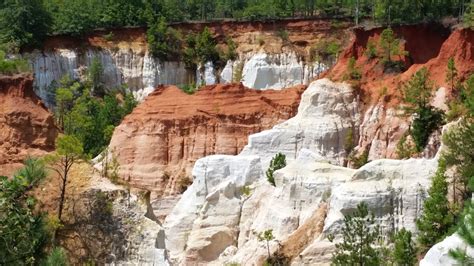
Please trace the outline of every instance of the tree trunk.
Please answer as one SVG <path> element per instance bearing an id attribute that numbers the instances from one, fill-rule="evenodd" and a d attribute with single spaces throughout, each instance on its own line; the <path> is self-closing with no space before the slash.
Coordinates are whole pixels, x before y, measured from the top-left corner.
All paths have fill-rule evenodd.
<path id="1" fill-rule="evenodd" d="M 61 223 L 62 214 L 64 205 L 66 189 L 67 180 L 68 170 L 68 162 L 66 158 L 66 160 L 62 181 L 63 181 L 62 183 L 60 199 L 58 213 L 58 218 Z"/>

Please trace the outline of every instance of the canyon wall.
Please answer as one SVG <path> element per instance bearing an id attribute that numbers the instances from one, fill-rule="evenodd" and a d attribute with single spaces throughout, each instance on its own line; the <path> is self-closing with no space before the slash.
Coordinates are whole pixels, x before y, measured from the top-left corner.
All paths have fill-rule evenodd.
<path id="1" fill-rule="evenodd" d="M 304 85 L 280 91 L 263 91 L 251 90 L 240 84 L 230 84 L 228 85 L 215 85 L 203 87 L 193 95 L 186 94 L 176 87 L 160 87 L 154 92 L 128 116 L 124 120 L 115 130 L 110 144 L 109 150 L 117 160 L 120 166 L 119 175 L 134 187 L 153 191 L 153 197 L 180 194 L 185 190 L 192 166 L 197 159 L 212 154 L 238 154 L 247 143 L 248 135 L 270 128 L 274 125 L 295 115 Z"/>
<path id="2" fill-rule="evenodd" d="M 9 175 L 20 166 L 24 159 L 28 156 L 40 156 L 45 154 L 54 150 L 54 142 L 58 133 L 58 130 L 55 125 L 53 116 L 42 103 L 40 99 L 35 95 L 33 88 L 33 78 L 28 75 L 18 75 L 14 76 L 0 76 L 0 174 L 5 175 Z"/>
<path id="3" fill-rule="evenodd" d="M 276 23 L 234 23 L 231 28 L 228 24 L 180 24 L 173 26 L 185 34 L 197 33 L 208 26 L 218 42 L 218 50 L 226 50 L 226 38 L 232 38 L 237 45 L 237 60 L 229 61 L 220 69 L 209 62 L 194 72 L 186 68 L 184 63 L 179 58 L 175 61 L 161 61 L 151 56 L 148 50 L 145 30 L 141 28 L 117 29 L 109 32 L 99 31 L 81 39 L 63 36 L 50 37 L 41 51 L 33 51 L 23 54 L 31 62 L 35 78 L 35 86 L 40 97 L 50 106 L 54 101 L 54 89 L 61 78 L 67 75 L 75 79 L 84 79 L 88 68 L 95 58 L 103 65 L 102 82 L 112 88 L 126 84 L 140 101 L 157 86 L 165 84 L 186 85 L 191 83 L 209 85 L 217 83 L 241 82 L 247 87 L 257 89 L 281 89 L 297 85 L 307 84 L 330 66 L 332 61 L 318 62 L 310 60 L 310 47 L 321 41 L 334 40 L 343 45 L 346 39 L 348 22 L 336 25 L 329 21 L 319 20 L 296 20 Z M 279 37 L 277 32 L 284 32 L 288 37 Z"/>
<path id="4" fill-rule="evenodd" d="M 430 183 L 430 178 L 437 169 L 437 159 L 376 160 L 357 170 L 340 167 L 347 155 L 344 150 L 342 141 L 358 119 L 357 112 L 357 102 L 352 93 L 350 86 L 323 79 L 313 82 L 303 94 L 298 113 L 295 117 L 269 130 L 249 136 L 249 143 L 238 156 L 213 155 L 197 160 L 192 173 L 194 181 L 165 220 L 166 243 L 171 262 L 179 265 L 198 264 L 220 265 L 228 263 L 261 264 L 268 255 L 264 242 L 258 240 L 257 234 L 271 228 L 276 241 L 270 241 L 270 254 L 280 250 L 288 253 L 282 255 L 291 259 L 294 265 L 328 264 L 335 245 L 327 240 L 327 235 L 334 234 L 337 242 L 340 238 L 341 228 L 345 214 L 353 210 L 362 198 L 374 213 L 381 224 L 384 234 L 404 227 L 410 230 L 416 229 L 414 222 L 420 214 L 423 201 Z M 275 173 L 275 188 L 267 181 L 264 174 L 270 160 L 278 152 L 285 153 L 288 165 Z M 297 135 L 301 136 L 300 149 L 295 147 Z M 312 231 L 312 236 L 302 231 L 302 227 Z M 296 241 L 295 234 L 301 236 Z"/>

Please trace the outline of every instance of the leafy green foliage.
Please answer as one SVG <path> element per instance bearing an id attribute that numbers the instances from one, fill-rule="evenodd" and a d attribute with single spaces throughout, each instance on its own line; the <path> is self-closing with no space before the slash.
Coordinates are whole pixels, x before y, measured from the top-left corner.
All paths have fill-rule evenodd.
<path id="1" fill-rule="evenodd" d="M 92 61 L 91 64 L 88 69 L 88 78 L 90 83 L 92 87 L 92 91 L 94 95 L 103 96 L 104 92 L 102 80 L 103 72 L 103 67 L 99 59 L 95 57 Z"/>
<path id="2" fill-rule="evenodd" d="M 193 94 L 197 91 L 197 87 L 196 84 L 192 83 L 190 84 L 185 84 L 179 87 L 181 90 L 187 94 L 193 95 L 191 94 Z"/>
<path id="3" fill-rule="evenodd" d="M 266 172 L 267 180 L 274 186 L 275 186 L 274 173 L 277 170 L 284 168 L 286 165 L 286 156 L 283 154 L 281 153 L 277 153 L 272 159 L 270 163 L 270 165 L 267 171 Z"/>
<path id="4" fill-rule="evenodd" d="M 6 44 L 8 43 L 19 48 L 26 45 L 30 45 L 35 46 L 41 43 L 48 33 L 51 22 L 50 14 L 44 9 L 43 2 L 42 0 L 4 0 L 0 2 L 0 43 Z"/>
<path id="5" fill-rule="evenodd" d="M 162 60 L 172 60 L 177 58 L 181 55 L 182 49 L 182 37 L 180 32 L 168 26 L 163 16 L 159 20 L 150 25 L 147 31 L 147 38 L 149 49 L 153 56 Z"/>
<path id="6" fill-rule="evenodd" d="M 60 247 L 54 247 L 46 259 L 41 265 L 44 266 L 69 266 L 68 261 L 66 253 L 64 249 Z"/>
<path id="7" fill-rule="evenodd" d="M 196 35 L 189 34 L 186 41 L 187 46 L 184 52 L 184 61 L 187 67 L 191 69 L 196 69 L 198 65 L 203 65 L 208 62 L 217 63 L 221 60 L 219 53 L 216 47 L 216 41 L 213 37 L 208 27 L 205 27 L 203 31 Z"/>
<path id="8" fill-rule="evenodd" d="M 358 169 L 360 168 L 369 162 L 368 158 L 369 156 L 369 150 L 367 149 L 368 150 L 364 150 L 361 154 L 357 156 L 353 154 L 351 154 L 351 156 L 349 158 L 352 163 L 353 168 Z"/>
<path id="9" fill-rule="evenodd" d="M 412 142 L 409 142 L 407 138 L 409 136 L 406 134 L 402 135 L 402 136 L 397 144 L 396 151 L 397 157 L 400 159 L 407 159 L 411 157 L 417 153 L 417 150 L 415 146 Z"/>
<path id="10" fill-rule="evenodd" d="M 463 20 L 464 23 L 467 27 L 474 28 L 474 2 L 473 4 L 472 2 L 468 4 L 467 9 L 464 15 Z"/>
<path id="11" fill-rule="evenodd" d="M 0 241 L 0 264 L 5 265 L 24 265 L 33 264 L 41 258 L 48 236 L 42 215 L 34 213 L 36 201 L 28 192 L 37 186 L 46 176 L 46 174 L 43 162 L 37 159 L 29 158 L 25 162 L 25 166 L 20 170 L 10 179 L 4 176 L 0 177 L 0 234 L 2 241 Z"/>
<path id="12" fill-rule="evenodd" d="M 65 134 L 76 136 L 84 145 L 84 152 L 92 157 L 97 156 L 109 143 L 114 127 L 118 125 L 125 116 L 131 112 L 137 103 L 132 94 L 125 91 L 113 90 L 107 93 L 103 98 L 97 98 L 92 95 L 88 86 L 65 78 L 61 83 L 61 87 L 56 90 L 56 110 L 55 114 L 60 126 L 64 129 Z"/>
<path id="13" fill-rule="evenodd" d="M 417 249 L 415 244 L 412 240 L 412 233 L 404 228 L 403 228 L 394 235 L 394 241 L 393 259 L 396 264 L 402 266 L 407 266 L 416 265 L 417 261 Z"/>
<path id="14" fill-rule="evenodd" d="M 335 40 L 331 40 L 325 39 L 321 41 L 320 41 L 310 48 L 310 55 L 311 61 L 315 61 L 332 62 L 336 59 L 341 49 L 341 46 L 339 42 Z"/>
<path id="15" fill-rule="evenodd" d="M 435 108 L 430 105 L 431 100 L 433 96 L 432 91 L 433 86 L 431 81 L 429 79 L 429 74 L 427 69 L 424 67 L 417 72 L 416 72 L 410 80 L 403 85 L 402 93 L 404 102 L 408 104 L 406 108 L 407 113 L 415 113 L 416 115 L 411 132 L 414 141 L 418 152 L 422 151 L 426 144 L 431 133 L 442 125 L 444 118 L 444 114 L 442 111 Z"/>
<path id="16" fill-rule="evenodd" d="M 460 0 L 448 0 L 436 1 L 422 0 L 416 1 L 394 0 L 390 1 L 384 0 L 337 1 L 279 0 L 241 0 L 237 1 L 221 0 L 193 0 L 185 1 L 163 0 L 158 1 L 154 0 L 4 0 L 0 5 L 0 43 L 12 43 L 19 47 L 29 44 L 38 44 L 48 34 L 66 34 L 80 36 L 97 28 L 113 28 L 129 26 L 147 26 L 152 29 L 157 23 L 156 18 L 164 17 L 166 21 L 171 22 L 231 18 L 257 20 L 320 15 L 325 16 L 355 16 L 356 3 L 358 3 L 358 17 L 372 18 L 379 23 L 412 23 L 422 21 L 438 20 L 446 16 L 455 16 L 459 14 Z M 466 25 L 472 25 L 472 8 L 468 8 L 463 19 Z"/>
<path id="17" fill-rule="evenodd" d="M 233 61 L 237 59 L 238 55 L 236 51 L 237 47 L 237 45 L 233 40 L 232 38 L 228 37 L 227 36 L 226 41 L 227 49 L 223 56 L 222 56 L 225 61 L 233 60 L 231 61 Z"/>
<path id="18" fill-rule="evenodd" d="M 428 192 L 428 197 L 423 204 L 423 212 L 420 218 L 416 222 L 418 233 L 418 242 L 424 250 L 428 249 L 439 241 L 445 236 L 449 229 L 454 223 L 453 217 L 450 211 L 449 203 L 447 198 L 448 192 L 448 185 L 445 174 L 446 172 L 446 162 L 441 159 L 439 163 L 438 169 L 434 177 L 433 177 L 431 186 Z"/>
<path id="19" fill-rule="evenodd" d="M 414 120 L 412 125 L 411 132 L 417 151 L 420 152 L 424 149 L 432 132 L 436 130 L 443 124 L 444 118 L 444 112 L 431 106 L 427 106 L 418 110 L 417 115 Z"/>
<path id="20" fill-rule="evenodd" d="M 474 246 L 474 207 L 471 202 L 466 208 L 462 215 L 463 219 L 460 221 L 459 226 L 457 230 L 458 235 L 463 239 L 465 243 L 471 247 Z M 450 250 L 449 254 L 452 257 L 462 265 L 472 265 L 474 262 L 474 258 L 467 255 L 466 250 L 464 249 L 458 248 L 454 250 Z"/>
<path id="21" fill-rule="evenodd" d="M 367 204 L 363 202 L 357 206 L 357 208 L 354 213 L 344 216 L 344 225 L 342 229 L 342 234 L 343 238 L 342 242 L 336 244 L 336 250 L 332 255 L 332 264 L 337 265 L 381 265 L 381 257 L 380 250 L 376 246 L 380 236 L 380 230 L 379 226 L 376 222 L 373 214 L 369 213 Z M 330 236 L 330 241 L 334 241 L 334 238 Z"/>
<path id="22" fill-rule="evenodd" d="M 382 52 L 382 57 L 385 71 L 392 71 L 399 72 L 403 70 L 403 62 L 394 60 L 394 56 L 403 56 L 407 54 L 407 52 L 401 49 L 400 50 L 400 46 L 401 40 L 397 38 L 393 30 L 389 27 L 382 31 L 380 38 L 379 45 Z"/>
<path id="23" fill-rule="evenodd" d="M 376 43 L 372 40 L 370 40 L 367 42 L 365 54 L 369 60 L 375 59 L 377 56 L 377 47 Z"/>
<path id="24" fill-rule="evenodd" d="M 271 229 L 270 229 L 263 231 L 258 234 L 257 237 L 259 241 L 265 241 L 266 243 L 268 255 L 269 259 L 271 255 L 271 253 L 270 255 L 269 242 L 271 241 L 275 239 L 275 238 L 273 235 L 273 230 Z"/>
<path id="25" fill-rule="evenodd" d="M 356 80 L 360 80 L 362 76 L 362 75 L 359 69 L 356 65 L 356 61 L 354 57 L 351 57 L 349 60 L 347 68 L 346 74 L 349 79 Z"/>
<path id="26" fill-rule="evenodd" d="M 30 71 L 30 67 L 27 60 L 15 58 L 16 59 L 7 59 L 4 51 L 0 50 L 0 74 L 9 75 L 11 75 L 19 73 L 29 72 Z"/>

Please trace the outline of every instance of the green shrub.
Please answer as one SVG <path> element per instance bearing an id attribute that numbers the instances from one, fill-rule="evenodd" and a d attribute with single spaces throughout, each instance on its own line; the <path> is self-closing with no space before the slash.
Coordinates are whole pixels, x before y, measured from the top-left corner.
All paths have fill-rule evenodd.
<path id="1" fill-rule="evenodd" d="M 152 55 L 157 58 L 161 60 L 176 60 L 180 58 L 182 53 L 182 37 L 180 32 L 168 26 L 164 18 L 162 17 L 157 21 L 152 24 L 147 31 L 147 38 L 149 49 Z"/>
<path id="2" fill-rule="evenodd" d="M 412 142 L 407 142 L 407 140 L 408 134 L 404 134 L 400 139 L 396 147 L 396 153 L 399 159 L 406 159 L 410 158 L 417 153 L 417 151 L 415 145 L 412 144 Z"/>
<path id="3" fill-rule="evenodd" d="M 197 91 L 197 87 L 196 84 L 192 83 L 190 84 L 185 84 L 179 87 L 181 90 L 187 94 L 193 95 L 191 94 L 193 94 Z"/>
<path id="4" fill-rule="evenodd" d="M 398 265 L 411 266 L 416 265 L 417 261 L 417 249 L 415 244 L 412 239 L 412 233 L 404 228 L 403 228 L 394 235 L 394 244 L 393 255 L 392 255 L 394 262 Z"/>
<path id="5" fill-rule="evenodd" d="M 275 33 L 275 35 L 281 39 L 281 40 L 285 42 L 289 40 L 289 34 L 287 30 L 283 29 L 278 29 Z"/>
<path id="6" fill-rule="evenodd" d="M 364 150 L 364 152 L 358 156 L 352 155 L 350 157 L 350 161 L 351 161 L 354 168 L 357 169 L 361 168 L 363 166 L 368 163 L 369 150 Z"/>
<path id="7" fill-rule="evenodd" d="M 64 249 L 60 247 L 54 247 L 46 259 L 44 263 L 40 264 L 43 266 L 65 266 L 69 265 L 66 253 Z"/>
<path id="8" fill-rule="evenodd" d="M 27 60 L 19 58 L 12 59 L 8 59 L 6 58 L 6 54 L 4 51 L 0 50 L 0 74 L 9 75 L 28 72 L 30 71 L 30 66 Z"/>
<path id="9" fill-rule="evenodd" d="M 274 173 L 277 170 L 284 168 L 286 165 L 286 156 L 283 154 L 281 153 L 277 153 L 272 159 L 270 163 L 270 165 L 266 173 L 267 179 L 273 186 L 275 186 Z"/>
<path id="10" fill-rule="evenodd" d="M 443 124 L 444 118 L 444 112 L 431 106 L 418 110 L 416 117 L 413 122 L 411 131 L 411 135 L 415 143 L 416 149 L 419 153 L 423 150 L 426 145 L 431 134 L 436 130 Z"/>
<path id="11" fill-rule="evenodd" d="M 369 60 L 375 59 L 377 56 L 377 48 L 376 44 L 373 40 L 369 40 L 367 43 L 365 54 Z"/>
<path id="12" fill-rule="evenodd" d="M 349 78 L 353 80 L 360 80 L 362 76 L 362 75 L 359 69 L 356 65 L 356 61 L 354 57 L 351 57 L 349 60 L 346 74 L 348 77 Z"/>

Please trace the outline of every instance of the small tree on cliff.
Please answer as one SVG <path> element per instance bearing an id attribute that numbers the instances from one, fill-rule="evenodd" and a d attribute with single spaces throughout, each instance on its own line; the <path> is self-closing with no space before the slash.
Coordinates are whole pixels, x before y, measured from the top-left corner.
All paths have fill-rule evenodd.
<path id="1" fill-rule="evenodd" d="M 268 229 L 263 232 L 259 233 L 257 237 L 259 241 L 265 241 L 266 243 L 267 250 L 268 254 L 268 258 L 272 257 L 271 256 L 270 252 L 269 243 L 270 241 L 274 240 L 273 231 L 272 229 Z"/>
<path id="2" fill-rule="evenodd" d="M 402 66 L 400 61 L 395 61 L 393 56 L 403 56 L 408 53 L 400 48 L 401 39 L 397 38 L 393 30 L 389 27 L 384 30 L 381 34 L 380 39 L 379 46 L 382 52 L 383 63 L 386 69 L 389 68 L 401 68 Z"/>
<path id="3" fill-rule="evenodd" d="M 454 58 L 451 57 L 448 61 L 446 76 L 446 82 L 449 84 L 451 92 L 455 92 L 456 90 L 457 81 L 458 75 L 458 71 L 457 71 L 455 63 Z"/>
<path id="4" fill-rule="evenodd" d="M 446 162 L 442 159 L 441 159 L 436 173 L 432 180 L 432 184 L 428 192 L 428 196 L 423 205 L 423 213 L 419 219 L 415 222 L 419 231 L 418 240 L 419 243 L 423 249 L 428 249 L 442 239 L 448 231 L 448 230 L 453 224 L 453 217 L 450 211 L 449 202 L 447 198 L 448 190 L 448 185 L 445 174 L 446 170 Z"/>
<path id="5" fill-rule="evenodd" d="M 381 251 L 374 247 L 379 239 L 380 235 L 380 230 L 379 226 L 375 221 L 374 215 L 368 211 L 368 207 L 366 203 L 362 202 L 357 207 L 356 211 L 352 214 L 345 216 L 342 230 L 343 242 L 335 244 L 336 250 L 332 255 L 332 265 L 380 265 L 381 261 Z M 333 241 L 334 237 L 330 235 L 329 240 Z"/>
<path id="6" fill-rule="evenodd" d="M 36 199 L 31 194 L 31 190 L 37 187 L 40 182 L 46 177 L 46 174 L 43 162 L 37 159 L 30 158 L 25 161 L 25 166 L 20 170 L 11 178 L 0 175 L 0 265 L 33 265 L 37 263 L 42 254 L 43 248 L 47 239 L 47 234 L 43 217 L 35 212 Z"/>
<path id="7" fill-rule="evenodd" d="M 403 85 L 402 92 L 403 99 L 406 104 L 405 110 L 407 114 L 416 114 L 412 127 L 411 134 L 415 143 L 418 152 L 422 151 L 426 144 L 431 133 L 437 129 L 442 124 L 444 115 L 442 111 L 435 108 L 430 105 L 430 102 L 432 98 L 432 91 L 433 85 L 429 78 L 429 74 L 427 69 L 424 67 L 417 72 L 416 72 L 410 80 Z"/>
<path id="8" fill-rule="evenodd" d="M 403 228 L 395 234 L 394 238 L 394 242 L 393 259 L 396 265 L 400 265 L 407 266 L 416 265 L 417 259 L 416 254 L 417 256 L 417 249 L 414 242 L 412 240 L 412 233 L 404 228 Z"/>
<path id="9" fill-rule="evenodd" d="M 58 220 L 61 221 L 65 200 L 67 183 L 69 178 L 72 166 L 84 158 L 83 145 L 77 137 L 70 135 L 65 135 L 57 138 L 56 141 L 56 152 L 48 157 L 48 161 L 51 169 L 57 173 L 61 181 L 60 188 L 60 197 L 58 205 Z"/>
<path id="10" fill-rule="evenodd" d="M 273 186 L 275 186 L 274 173 L 277 170 L 284 168 L 286 165 L 286 157 L 284 154 L 280 153 L 278 153 L 272 159 L 270 163 L 270 165 L 266 173 L 267 179 Z"/>
<path id="11" fill-rule="evenodd" d="M 474 246 L 474 206 L 470 203 L 463 214 L 464 216 L 460 223 L 459 227 L 457 231 L 458 235 L 462 238 L 467 245 L 471 247 Z M 474 258 L 469 256 L 466 252 L 466 249 L 458 248 L 454 250 L 450 250 L 449 255 L 460 263 L 460 265 L 474 265 Z"/>

